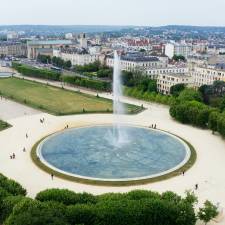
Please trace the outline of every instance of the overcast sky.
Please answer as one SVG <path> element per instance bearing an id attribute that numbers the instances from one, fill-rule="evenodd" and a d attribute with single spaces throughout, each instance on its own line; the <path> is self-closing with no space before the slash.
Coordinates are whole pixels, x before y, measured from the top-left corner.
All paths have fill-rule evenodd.
<path id="1" fill-rule="evenodd" d="M 0 25 L 21 24 L 28 24 L 81 25 L 146 25 L 153 26 L 173 24 L 184 25 L 210 25 L 225 26 L 225 0 L 0 0 Z"/>

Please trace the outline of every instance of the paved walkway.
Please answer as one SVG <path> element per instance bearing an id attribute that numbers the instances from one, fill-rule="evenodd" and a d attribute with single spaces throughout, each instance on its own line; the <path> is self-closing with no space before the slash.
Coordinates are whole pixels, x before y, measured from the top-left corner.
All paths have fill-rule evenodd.
<path id="1" fill-rule="evenodd" d="M 188 190 L 193 190 L 196 183 L 199 185 L 199 190 L 195 192 L 199 199 L 199 206 L 207 199 L 215 203 L 219 202 L 222 207 L 225 208 L 225 177 L 223 174 L 225 170 L 225 141 L 218 135 L 212 135 L 210 131 L 196 128 L 191 126 L 183 125 L 171 119 L 169 112 L 168 107 L 154 104 L 144 103 L 144 105 L 147 109 L 143 112 L 137 115 L 127 115 L 123 116 L 125 123 L 137 125 L 148 126 L 153 123 L 156 123 L 158 128 L 174 133 L 184 138 L 191 143 L 196 148 L 198 156 L 197 162 L 190 170 L 185 173 L 185 176 L 178 176 L 171 179 L 151 184 L 126 187 L 105 187 L 81 184 L 63 180 L 55 177 L 52 182 L 50 175 L 37 168 L 32 162 L 30 155 L 30 151 L 32 147 L 38 140 L 47 135 L 56 131 L 63 129 L 67 123 L 71 127 L 77 127 L 85 125 L 111 123 L 113 120 L 113 116 L 108 114 L 80 115 L 57 117 L 45 113 L 35 114 L 9 119 L 8 122 L 14 126 L 4 131 L 0 132 L 0 171 L 7 176 L 16 180 L 22 184 L 28 191 L 29 196 L 34 197 L 40 191 L 49 188 L 66 188 L 78 192 L 89 192 L 95 194 L 99 194 L 109 192 L 125 192 L 135 189 L 142 189 L 162 192 L 170 190 L 182 195 Z M 124 101 L 135 104 L 141 105 L 143 102 L 126 98 L 124 98 Z M 16 160 L 10 160 L 8 156 L 14 152 L 16 155 Z M 45 117 L 45 123 L 41 124 L 39 119 Z M 102 94 L 102 96 L 108 96 L 108 98 L 113 98 L 110 95 Z M 22 151 L 24 146 L 27 150 L 25 153 Z M 225 224 L 225 220 L 217 224 Z M 28 132 L 28 138 L 24 137 Z"/>

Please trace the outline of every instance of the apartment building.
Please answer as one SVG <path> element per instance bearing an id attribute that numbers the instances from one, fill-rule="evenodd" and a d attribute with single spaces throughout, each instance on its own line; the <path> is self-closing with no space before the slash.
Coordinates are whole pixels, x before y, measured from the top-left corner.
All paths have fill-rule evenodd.
<path id="1" fill-rule="evenodd" d="M 165 45 L 165 55 L 169 57 L 171 59 L 172 59 L 174 55 L 180 55 L 185 57 L 186 58 L 191 54 L 192 50 L 192 45 L 184 43 L 179 43 L 171 42 L 173 43 L 169 43 Z"/>
<path id="2" fill-rule="evenodd" d="M 218 80 L 225 81 L 225 64 L 215 64 L 217 65 L 200 66 L 196 66 L 191 73 L 192 78 L 193 76 L 194 85 L 195 87 L 199 87 L 203 85 L 212 85 L 214 81 Z"/>
<path id="3" fill-rule="evenodd" d="M 171 87 L 177 84 L 185 84 L 189 86 L 191 86 L 193 82 L 193 80 L 191 76 L 184 74 L 159 74 L 157 78 L 157 88 L 158 92 L 163 93 L 161 94 L 169 95 Z"/>
<path id="4" fill-rule="evenodd" d="M 158 75 L 161 74 L 187 74 L 189 71 L 188 67 L 183 67 L 171 66 L 167 66 L 169 67 L 161 68 L 150 68 L 146 69 L 145 73 L 146 73 L 147 76 L 151 79 L 157 79 Z"/>
<path id="5" fill-rule="evenodd" d="M 66 61 L 68 61 L 70 60 L 73 66 L 78 65 L 83 65 L 87 64 L 92 63 L 98 60 L 101 61 L 103 60 L 103 56 L 100 54 L 89 54 L 87 50 L 78 48 L 73 48 L 71 49 L 54 49 L 53 52 L 53 56 L 59 57 Z"/>
<path id="6" fill-rule="evenodd" d="M 0 55 L 9 56 L 26 56 L 27 52 L 27 49 L 26 44 L 24 44 L 20 42 L 15 42 L 3 41 L 5 42 L 0 42 Z"/>
<path id="7" fill-rule="evenodd" d="M 145 70 L 150 67 L 153 68 L 162 68 L 166 66 L 166 62 L 164 61 L 160 61 L 159 58 L 151 56 L 147 56 L 136 54 L 126 54 L 128 55 L 123 55 L 120 57 L 121 69 L 124 70 L 128 71 L 143 70 L 141 71 Z M 111 55 L 111 57 L 107 57 L 106 61 L 106 65 L 110 67 L 113 67 L 114 63 L 114 59 Z"/>

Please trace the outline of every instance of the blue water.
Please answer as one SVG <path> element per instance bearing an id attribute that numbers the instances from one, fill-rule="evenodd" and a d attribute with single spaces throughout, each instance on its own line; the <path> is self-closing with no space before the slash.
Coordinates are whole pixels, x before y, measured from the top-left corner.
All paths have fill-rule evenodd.
<path id="1" fill-rule="evenodd" d="M 43 144 L 41 148 L 42 157 L 51 165 L 61 170 L 78 175 L 89 177 L 107 179 L 118 179 L 142 177 L 157 174 L 173 168 L 182 162 L 186 156 L 186 147 L 178 140 L 171 136 L 156 130 L 152 130 L 143 128 L 126 126 L 125 128 L 130 142 L 124 144 L 120 147 L 116 147 L 112 145 L 110 139 L 113 127 L 109 126 L 96 126 L 94 127 L 90 127 L 75 129 L 71 129 L 50 137 Z"/>
<path id="2" fill-rule="evenodd" d="M 3 77 L 8 77 L 12 76 L 12 73 L 10 72 L 0 72 L 0 78 Z"/>

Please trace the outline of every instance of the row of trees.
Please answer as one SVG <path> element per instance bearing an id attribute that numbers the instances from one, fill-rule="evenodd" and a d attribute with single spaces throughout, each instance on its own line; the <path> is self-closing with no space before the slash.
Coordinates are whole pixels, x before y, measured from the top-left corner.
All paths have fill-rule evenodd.
<path id="1" fill-rule="evenodd" d="M 95 89 L 101 91 L 107 91 L 111 90 L 111 83 L 105 81 L 97 80 L 86 78 L 74 76 L 65 76 L 58 72 L 45 69 L 40 69 L 28 66 L 14 62 L 13 63 L 13 68 L 17 70 L 17 71 L 25 76 L 35 77 L 40 78 L 57 81 L 63 81 L 63 82 L 88 88 Z"/>
<path id="2" fill-rule="evenodd" d="M 208 128 L 212 130 L 213 132 L 218 131 L 224 138 L 225 136 L 225 112 L 220 110 L 219 108 L 214 108 L 209 106 L 204 103 L 204 98 L 201 94 L 200 91 L 198 91 L 191 89 L 184 89 L 179 95 L 171 106 L 170 109 L 170 115 L 177 120 L 185 124 L 190 124 L 204 128 Z"/>
<path id="3" fill-rule="evenodd" d="M 184 198 L 172 192 L 167 192 L 160 194 L 156 192 L 138 190 L 127 193 L 110 193 L 96 196 L 86 193 L 76 193 L 68 190 L 52 189 L 46 190 L 38 193 L 35 199 L 26 197 L 26 191 L 16 182 L 8 179 L 0 174 L 0 223 L 7 225 L 56 225 L 77 225 L 81 224 L 86 225 L 163 225 L 195 225 L 197 218 L 201 219 L 207 223 L 218 214 L 217 209 L 211 202 L 206 201 L 204 207 L 200 208 L 196 216 L 194 208 L 197 200 L 193 193 L 187 192 Z"/>
<path id="4" fill-rule="evenodd" d="M 55 57 L 57 56 L 52 57 L 47 55 L 40 55 L 40 53 L 37 57 L 37 61 L 42 63 L 45 64 L 54 64 L 52 65 L 56 66 L 60 68 L 69 69 L 72 67 L 72 64 L 70 60 L 66 61 L 60 58 L 61 57 Z"/>
<path id="5" fill-rule="evenodd" d="M 33 67 L 32 67 L 15 62 L 13 62 L 12 65 L 13 68 L 17 70 L 17 71 L 25 76 L 35 77 L 40 78 L 51 80 L 55 80 L 56 81 L 60 80 L 60 78 L 61 74 L 58 72 L 46 69 L 40 69 Z"/>
<path id="6" fill-rule="evenodd" d="M 124 95 L 136 98 L 141 100 L 154 102 L 162 104 L 171 105 L 175 102 L 175 97 L 165 95 L 159 94 L 161 93 L 151 92 L 148 91 L 144 92 L 142 91 L 137 88 L 134 88 L 124 87 Z"/>
<path id="7" fill-rule="evenodd" d="M 109 82 L 98 80 L 90 79 L 81 77 L 73 76 L 62 76 L 61 79 L 64 82 L 70 84 L 79 86 L 93 89 L 101 91 L 110 91 L 111 89 L 111 83 Z"/>
<path id="8" fill-rule="evenodd" d="M 219 108 L 222 112 L 225 108 L 225 82 L 223 81 L 219 81 L 219 80 L 217 81 L 213 81 L 215 82 L 211 85 L 204 85 L 199 88 L 199 90 L 203 97 L 203 100 L 205 104 L 213 106 Z"/>
<path id="9" fill-rule="evenodd" d="M 78 65 L 74 67 L 74 71 L 80 73 L 84 74 L 89 73 L 96 73 L 97 77 L 102 78 L 108 78 L 112 79 L 113 71 L 113 69 L 105 65 L 103 65 L 99 62 L 101 61 L 95 61 L 95 62 L 81 66 L 82 65 Z"/>

